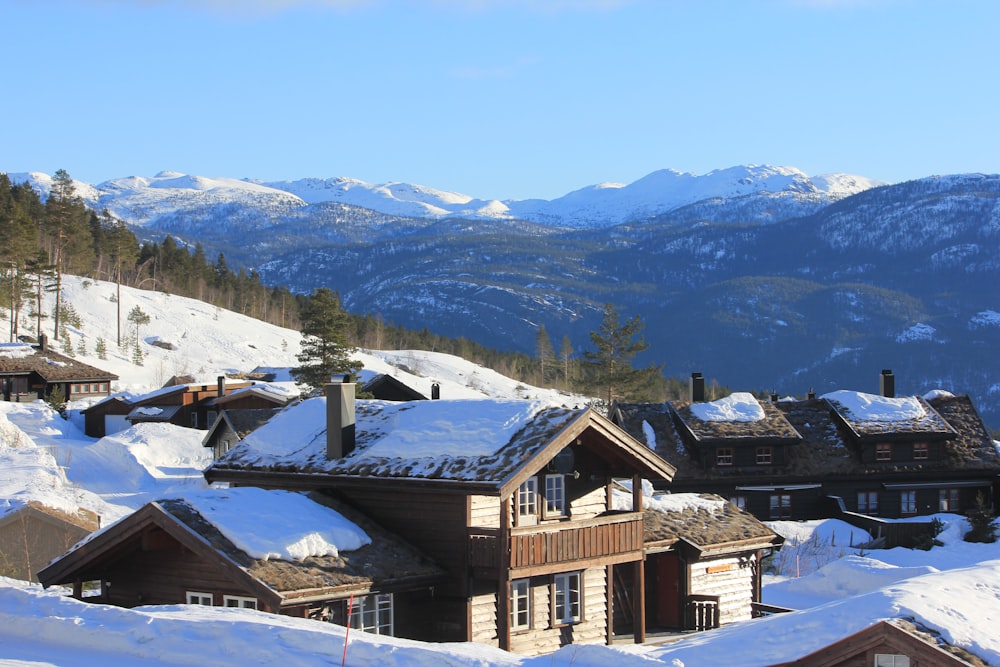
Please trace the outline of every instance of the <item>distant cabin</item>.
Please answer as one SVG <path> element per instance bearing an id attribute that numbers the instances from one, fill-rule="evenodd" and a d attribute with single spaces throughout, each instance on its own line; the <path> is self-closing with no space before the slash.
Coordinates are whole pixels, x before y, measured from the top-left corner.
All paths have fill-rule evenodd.
<path id="1" fill-rule="evenodd" d="M 95 512 L 81 508 L 73 512 L 57 509 L 37 501 L 31 501 L 7 509 L 6 513 L 0 514 L 0 575 L 28 581 L 39 581 L 37 572 L 99 527 L 99 517 Z"/>
<path id="2" fill-rule="evenodd" d="M 68 401 L 99 396 L 109 396 L 112 382 L 118 379 L 117 375 L 83 363 L 54 351 L 49 347 L 47 337 L 42 334 L 37 345 L 22 343 L 10 343 L 0 344 L 0 388 L 4 401 L 24 402 L 48 398 L 57 388 Z"/>

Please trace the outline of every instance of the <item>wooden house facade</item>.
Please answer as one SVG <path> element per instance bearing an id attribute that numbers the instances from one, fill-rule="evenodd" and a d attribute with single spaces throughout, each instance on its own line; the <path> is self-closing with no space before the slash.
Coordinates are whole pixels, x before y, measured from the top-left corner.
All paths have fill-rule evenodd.
<path id="1" fill-rule="evenodd" d="M 18 343 L 0 345 L 0 389 L 4 401 L 29 401 L 46 398 L 58 389 L 67 401 L 109 395 L 111 384 L 118 376 L 58 353 L 49 348 L 47 339 L 43 334 L 37 346 Z"/>
<path id="2" fill-rule="evenodd" d="M 213 460 L 218 460 L 227 453 L 229 449 L 255 430 L 263 425 L 278 412 L 279 408 L 260 408 L 254 409 L 221 410 L 216 420 L 208 430 L 202 442 L 203 446 L 211 448 L 213 453 Z"/>
<path id="3" fill-rule="evenodd" d="M 897 518 L 945 512 L 963 513 L 975 505 L 978 493 L 994 504 L 999 489 L 1000 459 L 989 433 L 968 396 L 937 392 L 921 397 L 895 397 L 890 371 L 882 371 L 882 393 L 834 392 L 821 397 L 756 399 L 757 419 L 705 419 L 700 410 L 731 399 L 706 402 L 693 375 L 691 400 L 654 404 L 615 404 L 609 418 L 636 437 L 644 440 L 678 469 L 671 490 L 716 493 L 764 520 L 823 518 L 841 511 L 874 517 Z M 880 406 L 883 412 L 872 417 L 858 408 L 858 404 Z"/>
<path id="4" fill-rule="evenodd" d="M 225 377 L 220 376 L 214 384 L 173 384 L 139 397 L 114 396 L 95 404 L 83 411 L 86 434 L 91 437 L 101 437 L 137 423 L 170 423 L 181 426 L 206 430 L 214 423 L 221 408 L 215 404 L 218 399 L 252 387 L 252 382 L 227 382 Z M 259 391 L 240 400 L 248 407 L 275 407 L 288 403 L 274 395 L 273 400 L 269 392 Z"/>
<path id="5" fill-rule="evenodd" d="M 421 552 L 351 508 L 320 494 L 312 494 L 310 502 L 329 508 L 365 532 L 371 541 L 361 546 L 297 559 L 249 554 L 234 543 L 213 520 L 184 497 L 151 502 L 61 557 L 38 574 L 43 585 L 72 584 L 76 598 L 126 607 L 151 604 L 191 604 L 251 608 L 267 612 L 333 622 L 383 634 L 414 638 L 426 635 L 428 622 L 426 610 L 433 595 L 433 587 L 441 582 L 444 572 Z M 83 598 L 84 586 L 92 590 Z M 262 526 L 263 533 L 272 527 Z"/>
<path id="6" fill-rule="evenodd" d="M 81 508 L 73 512 L 57 509 L 36 501 L 32 501 L 10 509 L 0 516 L 0 575 L 28 581 L 38 581 L 37 573 L 46 565 L 99 527 L 99 517 L 95 512 Z"/>
<path id="7" fill-rule="evenodd" d="M 355 507 L 422 550 L 448 573 L 445 581 L 435 588 L 427 640 L 480 642 L 527 654 L 544 653 L 573 642 L 610 643 L 614 636 L 615 601 L 629 601 L 634 639 L 642 642 L 645 633 L 644 526 L 640 477 L 670 482 L 673 466 L 591 409 L 541 407 L 525 401 L 418 401 L 394 404 L 381 401 L 355 401 L 353 384 L 329 385 L 327 398 L 311 399 L 279 414 L 205 471 L 208 481 L 271 488 L 322 490 Z M 616 508 L 611 497 L 614 478 L 634 479 L 630 508 Z M 295 437 L 291 424 L 309 424 L 308 436 Z M 325 443 L 316 438 L 316 419 L 325 419 Z"/>

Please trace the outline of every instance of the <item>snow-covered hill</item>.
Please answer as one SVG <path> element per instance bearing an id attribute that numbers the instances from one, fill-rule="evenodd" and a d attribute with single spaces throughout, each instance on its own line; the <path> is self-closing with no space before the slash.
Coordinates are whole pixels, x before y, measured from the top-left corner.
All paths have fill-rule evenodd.
<path id="1" fill-rule="evenodd" d="M 212 178 L 165 171 L 153 177 L 130 176 L 93 184 L 77 182 L 77 193 L 96 210 L 106 209 L 133 225 L 147 225 L 181 210 L 202 210 L 206 207 L 250 206 L 274 224 L 278 217 L 311 205 L 336 202 L 401 217 L 430 218 L 454 217 L 484 220 L 525 220 L 558 227 L 603 227 L 653 217 L 705 200 L 778 195 L 828 204 L 882 183 L 859 176 L 838 174 L 810 177 L 794 167 L 747 165 L 713 171 L 704 175 L 668 170 L 656 171 L 630 184 L 604 183 L 580 189 L 553 200 L 475 199 L 466 195 L 405 183 L 372 184 L 345 177 L 266 182 L 252 179 Z M 39 191 L 46 195 L 53 179 L 44 173 L 9 173 L 13 182 L 29 182 Z"/>

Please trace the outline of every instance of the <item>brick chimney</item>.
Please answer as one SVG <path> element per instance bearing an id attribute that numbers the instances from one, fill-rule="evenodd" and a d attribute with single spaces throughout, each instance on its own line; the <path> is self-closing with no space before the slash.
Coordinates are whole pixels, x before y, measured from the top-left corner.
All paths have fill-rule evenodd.
<path id="1" fill-rule="evenodd" d="M 889 369 L 883 369 L 880 374 L 880 394 L 884 397 L 891 398 L 895 398 L 895 385 L 893 372 Z"/>
<path id="2" fill-rule="evenodd" d="M 355 448 L 356 425 L 355 420 L 355 382 L 331 382 L 325 386 L 326 400 L 327 440 L 326 455 L 328 460 L 340 459 L 350 454 Z"/>
<path id="3" fill-rule="evenodd" d="M 690 402 L 705 402 L 705 385 L 702 373 L 698 372 L 694 372 L 691 374 L 690 385 Z"/>

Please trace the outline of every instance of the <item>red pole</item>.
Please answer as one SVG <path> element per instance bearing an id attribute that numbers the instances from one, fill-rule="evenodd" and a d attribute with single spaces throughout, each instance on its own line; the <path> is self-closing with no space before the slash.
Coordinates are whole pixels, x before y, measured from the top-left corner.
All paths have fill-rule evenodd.
<path id="1" fill-rule="evenodd" d="M 349 632 L 350 628 L 350 621 L 353 609 L 353 594 L 351 594 L 348 601 L 347 620 L 345 631 L 344 646 L 342 660 L 342 667 L 345 667 Z"/>

